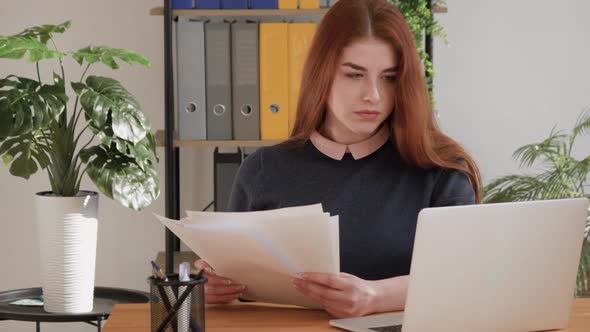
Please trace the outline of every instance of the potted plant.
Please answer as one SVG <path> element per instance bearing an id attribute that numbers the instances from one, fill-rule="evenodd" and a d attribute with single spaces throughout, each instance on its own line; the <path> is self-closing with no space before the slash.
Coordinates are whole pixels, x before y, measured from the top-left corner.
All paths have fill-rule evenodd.
<path id="1" fill-rule="evenodd" d="M 0 79 L 0 155 L 12 174 L 27 179 L 39 170 L 46 170 L 52 190 L 36 193 L 37 222 L 42 268 L 42 284 L 46 311 L 72 313 L 91 311 L 93 298 L 97 227 L 97 192 L 79 190 L 81 178 L 86 173 L 103 194 L 132 209 L 139 210 L 151 204 L 159 195 L 159 182 L 153 163 L 158 161 L 155 138 L 150 131 L 150 125 L 133 96 L 115 79 L 99 76 L 86 76 L 89 68 L 98 62 L 112 69 L 119 68 L 118 61 L 149 67 L 149 61 L 140 55 L 126 50 L 106 47 L 86 47 L 74 52 L 60 52 L 55 45 L 54 35 L 63 33 L 71 26 L 69 21 L 59 25 L 46 25 L 29 28 L 14 36 L 0 36 L 0 59 L 22 59 L 28 55 L 28 62 L 36 64 L 37 78 L 28 78 L 12 75 Z M 84 70 L 79 80 L 72 80 L 67 84 L 62 58 L 71 56 Z M 41 76 L 40 62 L 52 59 L 59 62 L 60 73 L 53 73 L 49 83 L 44 83 Z M 75 100 L 70 108 L 66 85 L 71 86 Z"/>
<path id="2" fill-rule="evenodd" d="M 580 115 L 571 133 L 566 133 L 552 130 L 548 138 L 539 143 L 535 143 L 522 146 L 514 152 L 513 157 L 520 162 L 520 167 L 528 168 L 538 166 L 539 173 L 527 175 L 508 175 L 495 180 L 488 184 L 484 189 L 484 202 L 488 203 L 582 197 L 590 198 L 590 195 L 584 190 L 588 185 L 588 176 L 590 172 L 590 156 L 578 160 L 571 155 L 575 141 L 580 135 L 590 133 L 590 109 L 586 109 Z M 590 210 L 585 230 L 580 263 L 577 278 L 576 296 L 590 296 L 589 280 L 590 266 Z"/>

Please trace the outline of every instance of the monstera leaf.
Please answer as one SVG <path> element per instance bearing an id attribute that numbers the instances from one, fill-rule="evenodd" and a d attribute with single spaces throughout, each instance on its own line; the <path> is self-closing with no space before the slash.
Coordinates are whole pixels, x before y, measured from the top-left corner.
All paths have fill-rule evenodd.
<path id="1" fill-rule="evenodd" d="M 120 68 L 115 59 L 118 59 L 125 62 L 130 65 L 134 64 L 138 64 L 146 67 L 150 67 L 150 62 L 145 58 L 137 53 L 122 49 L 111 48 L 102 46 L 94 47 L 89 46 L 75 52 L 72 56 L 81 66 L 85 60 L 89 64 L 100 62 L 112 69 L 116 69 Z"/>
<path id="2" fill-rule="evenodd" d="M 66 55 L 60 52 L 51 50 L 47 47 L 47 43 L 55 33 L 63 33 L 66 29 L 70 27 L 70 20 L 59 25 L 46 25 L 30 28 L 23 31 L 17 35 L 6 37 L 0 36 L 0 58 L 17 59 L 22 59 L 29 51 L 29 57 L 28 62 L 33 63 L 46 59 L 61 58 Z"/>
<path id="3" fill-rule="evenodd" d="M 112 120 L 112 130 L 115 136 L 133 143 L 137 143 L 143 139 L 150 130 L 150 126 L 148 121 L 144 116 L 138 103 L 128 91 L 117 81 L 111 78 L 95 76 L 89 76 L 85 85 L 79 84 L 76 87 L 81 94 L 80 100 L 87 119 L 91 121 L 94 128 L 100 131 L 107 125 L 107 120 L 110 116 Z"/>
<path id="4" fill-rule="evenodd" d="M 36 81 L 29 79 L 11 75 L 0 81 L 0 137 L 18 136 L 39 129 L 44 128 L 49 124 L 52 119 L 56 120 L 65 108 L 68 98 L 65 93 L 63 82 L 59 76 L 55 75 L 55 85 L 41 85 Z"/>
<path id="5" fill-rule="evenodd" d="M 16 36 L 4 37 L 0 36 L 0 58 L 15 59 L 22 59 L 29 51 L 29 57 L 28 62 L 33 63 L 46 59 L 59 58 L 63 58 L 65 54 L 48 49 L 47 45 L 40 42 L 33 37 L 26 37 Z"/>
<path id="6" fill-rule="evenodd" d="M 91 179 L 97 186 L 101 192 L 125 206 L 136 210 L 140 210 L 150 205 L 159 195 L 160 191 L 156 172 L 150 161 L 145 163 L 143 169 L 136 163 L 134 159 L 123 154 L 116 149 L 103 144 L 83 150 L 80 155 L 81 160 L 87 164 L 87 173 Z"/>
<path id="7" fill-rule="evenodd" d="M 0 139 L 0 154 L 5 165 L 10 165 L 9 171 L 13 175 L 27 179 L 40 168 L 45 169 L 48 165 L 48 159 L 45 150 L 49 148 L 45 143 L 41 142 L 39 135 L 35 135 L 33 132 L 10 138 Z"/>
<path id="8" fill-rule="evenodd" d="M 67 21 L 58 25 L 46 25 L 38 26 L 26 29 L 21 32 L 16 36 L 23 37 L 27 37 L 27 38 L 31 37 L 37 39 L 40 43 L 46 44 L 52 37 L 53 39 L 53 34 L 57 33 L 61 34 L 65 32 L 71 25 L 71 21 Z"/>

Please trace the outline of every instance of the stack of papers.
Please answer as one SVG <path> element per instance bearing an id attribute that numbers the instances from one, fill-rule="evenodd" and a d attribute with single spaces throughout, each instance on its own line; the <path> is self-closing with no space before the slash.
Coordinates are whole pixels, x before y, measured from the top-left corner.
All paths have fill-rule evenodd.
<path id="1" fill-rule="evenodd" d="M 338 273 L 340 269 L 338 216 L 331 216 L 323 211 L 321 204 L 252 212 L 211 212 L 187 211 L 188 217 L 178 221 L 155 215 L 158 219 L 202 259 L 206 261 L 215 269 L 216 273 L 247 286 L 242 298 L 256 301 L 297 305 L 312 308 L 321 308 L 319 304 L 301 294 L 292 286 L 291 279 L 304 272 Z"/>

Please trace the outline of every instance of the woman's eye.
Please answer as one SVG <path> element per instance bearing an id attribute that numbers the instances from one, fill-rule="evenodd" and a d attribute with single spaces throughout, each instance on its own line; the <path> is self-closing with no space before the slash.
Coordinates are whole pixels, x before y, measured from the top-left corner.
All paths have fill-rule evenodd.
<path id="1" fill-rule="evenodd" d="M 387 75 L 389 76 L 384 76 L 384 79 L 387 81 L 394 82 L 396 80 L 396 76 L 394 75 Z"/>
<path id="2" fill-rule="evenodd" d="M 355 79 L 355 78 L 359 78 L 362 77 L 362 74 L 356 73 L 349 73 L 345 75 L 347 76 L 347 77 Z"/>

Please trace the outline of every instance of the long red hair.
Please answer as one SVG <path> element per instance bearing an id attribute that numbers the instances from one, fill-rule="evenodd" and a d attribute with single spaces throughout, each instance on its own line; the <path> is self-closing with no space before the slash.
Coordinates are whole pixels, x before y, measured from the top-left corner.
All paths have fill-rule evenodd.
<path id="1" fill-rule="evenodd" d="M 289 141 L 302 143 L 308 140 L 313 131 L 319 129 L 323 123 L 327 107 L 327 100 L 343 48 L 355 40 L 371 36 L 383 40 L 392 44 L 399 58 L 394 108 L 388 122 L 398 150 L 403 160 L 409 165 L 424 169 L 439 167 L 464 171 L 467 174 L 473 187 L 477 203 L 481 202 L 482 185 L 480 172 L 473 158 L 455 141 L 440 131 L 432 111 L 421 63 L 411 31 L 400 12 L 385 0 L 339 0 L 324 16 L 316 32 L 304 67 L 295 123 Z"/>

